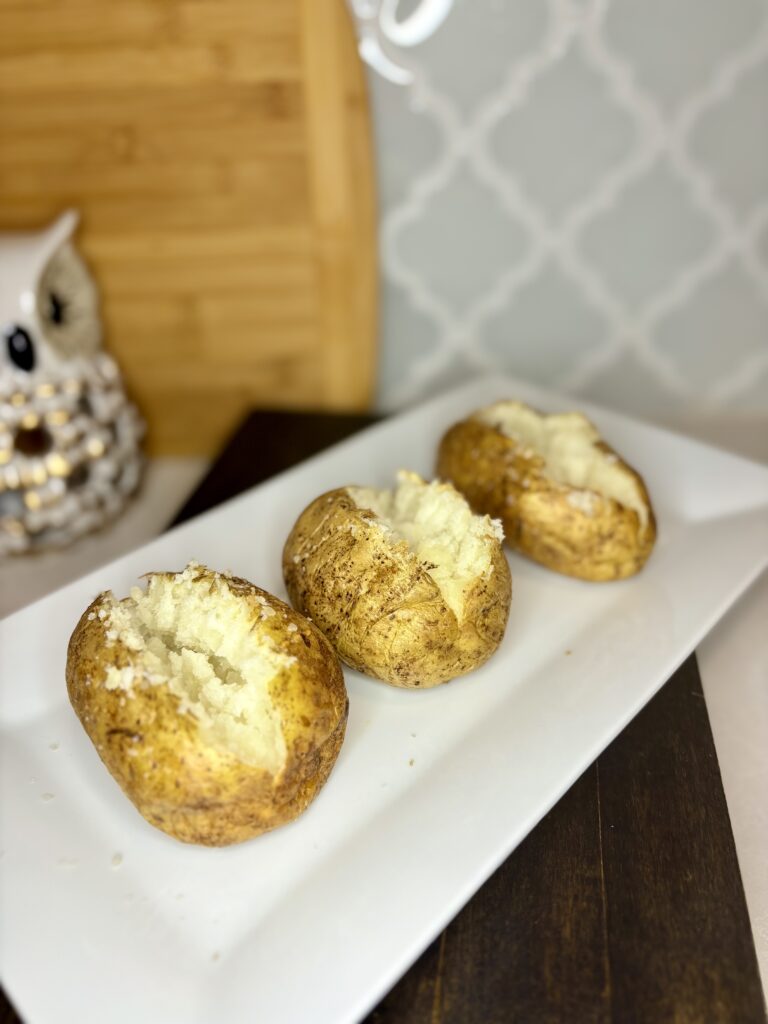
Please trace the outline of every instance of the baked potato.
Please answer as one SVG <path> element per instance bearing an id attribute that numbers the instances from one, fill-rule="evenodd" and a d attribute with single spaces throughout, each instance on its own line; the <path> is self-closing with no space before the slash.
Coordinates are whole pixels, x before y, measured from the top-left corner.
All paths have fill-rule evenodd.
<path id="1" fill-rule="evenodd" d="M 119 601 L 108 591 L 98 596 L 82 616 L 69 642 L 66 671 L 67 687 L 72 706 L 109 771 L 144 817 L 155 827 L 184 842 L 216 846 L 239 842 L 291 821 L 305 810 L 328 778 L 344 738 L 348 704 L 341 666 L 328 641 L 311 623 L 277 598 L 246 581 L 191 563 L 182 573 L 149 573 L 146 588 L 133 587 L 130 596 Z"/>
<path id="2" fill-rule="evenodd" d="M 501 526 L 487 516 L 475 516 L 462 496 L 449 484 L 427 483 L 414 473 L 400 472 L 395 491 L 352 486 L 335 489 L 317 498 L 302 512 L 286 542 L 283 555 L 284 580 L 293 606 L 308 615 L 329 639 L 344 662 L 360 671 L 399 687 L 432 687 L 477 668 L 496 650 L 504 634 L 511 601 L 511 577 L 501 543 Z"/>
<path id="3" fill-rule="evenodd" d="M 552 570 L 581 579 L 595 581 L 619 580 L 637 573 L 647 561 L 656 539 L 656 523 L 650 499 L 642 478 L 603 441 L 594 425 L 580 413 L 544 415 L 518 401 L 503 401 L 480 410 L 450 428 L 440 442 L 436 473 L 463 493 L 475 511 L 500 518 L 508 546 Z"/>

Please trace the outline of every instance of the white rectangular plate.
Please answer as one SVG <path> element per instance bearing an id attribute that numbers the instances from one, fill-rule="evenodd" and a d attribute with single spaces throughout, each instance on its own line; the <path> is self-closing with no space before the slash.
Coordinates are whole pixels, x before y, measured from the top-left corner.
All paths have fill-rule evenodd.
<path id="1" fill-rule="evenodd" d="M 279 558 L 286 533 L 303 506 L 325 489 L 349 483 L 388 485 L 403 464 L 429 477 L 442 431 L 472 409 L 503 397 L 518 397 L 550 412 L 575 404 L 513 380 L 479 380 L 361 434 L 37 603 L 0 624 L 0 726 L 2 730 L 0 864 L 0 972 L 11 996 L 29 1024 L 88 1020 L 184 1022 L 352 1022 L 364 1014 L 650 697 L 768 562 L 768 469 L 579 402 L 611 444 L 645 476 L 660 521 L 658 546 L 640 577 L 600 586 L 563 578 L 511 555 L 514 595 L 509 627 L 500 651 L 478 672 L 432 691 L 402 692 L 347 671 L 351 710 L 347 737 L 331 780 L 314 805 L 294 824 L 238 847 L 216 850 L 182 846 L 146 825 L 104 769 L 68 704 L 63 677 L 67 640 L 80 614 L 97 592 L 110 588 L 121 595 L 147 570 L 180 568 L 190 559 L 233 571 L 284 597 Z"/>

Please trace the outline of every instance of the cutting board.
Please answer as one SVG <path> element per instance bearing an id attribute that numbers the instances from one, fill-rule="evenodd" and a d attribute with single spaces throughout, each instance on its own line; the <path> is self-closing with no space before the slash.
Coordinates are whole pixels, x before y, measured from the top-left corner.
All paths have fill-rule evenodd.
<path id="1" fill-rule="evenodd" d="M 375 365 L 376 313 L 375 203 L 367 97 L 350 21 L 343 0 L 137 0 L 107 4 L 94 0 L 4 0 L 0 4 L 0 230 L 41 227 L 64 207 L 76 206 L 83 216 L 77 241 L 100 286 L 107 344 L 120 360 L 131 390 L 149 422 L 149 448 L 156 453 L 213 453 L 248 407 L 261 405 L 361 411 L 370 403 Z"/>

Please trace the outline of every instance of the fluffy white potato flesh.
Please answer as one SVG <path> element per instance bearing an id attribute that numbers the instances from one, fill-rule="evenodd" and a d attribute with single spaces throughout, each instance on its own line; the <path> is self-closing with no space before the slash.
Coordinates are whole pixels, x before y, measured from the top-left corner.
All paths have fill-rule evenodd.
<path id="1" fill-rule="evenodd" d="M 503 531 L 499 521 L 473 513 L 465 499 L 451 485 L 438 482 L 427 483 L 414 473 L 401 470 L 395 490 L 348 487 L 347 492 L 358 508 L 372 511 L 377 516 L 377 522 L 394 543 L 405 542 L 409 549 L 424 566 L 439 588 L 444 600 L 459 622 L 463 620 L 466 592 L 480 578 L 486 578 L 493 572 L 492 557 L 493 546 L 503 541 Z"/>
<path id="2" fill-rule="evenodd" d="M 601 438 L 593 424 L 580 413 L 543 415 L 521 402 L 505 401 L 490 406 L 476 413 L 473 418 L 496 429 L 522 446 L 529 448 L 544 460 L 544 474 L 553 481 L 582 491 L 592 492 L 613 500 L 637 513 L 642 529 L 648 525 L 648 509 L 637 480 L 614 454 L 602 450 L 595 445 Z"/>
<path id="3" fill-rule="evenodd" d="M 258 765 L 276 775 L 285 764 L 287 752 L 279 715 L 268 689 L 278 672 L 296 659 L 276 649 L 268 638 L 258 636 L 248 604 L 221 585 L 212 596 L 208 587 L 194 583 L 199 567 L 192 563 L 179 575 L 151 575 L 146 590 L 135 586 L 127 599 L 118 601 L 110 594 L 98 614 L 105 619 L 108 639 L 120 640 L 132 653 L 132 666 L 121 669 L 109 667 L 105 686 L 111 689 L 121 688 L 130 694 L 136 685 L 166 685 L 179 699 L 179 713 L 190 713 L 197 721 L 202 739 L 210 745 L 225 748 L 245 764 Z M 264 600 L 262 618 L 275 613 Z"/>

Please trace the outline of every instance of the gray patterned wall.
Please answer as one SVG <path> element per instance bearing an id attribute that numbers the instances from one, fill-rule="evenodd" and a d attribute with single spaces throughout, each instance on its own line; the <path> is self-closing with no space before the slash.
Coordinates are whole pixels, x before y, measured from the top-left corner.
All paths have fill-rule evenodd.
<path id="1" fill-rule="evenodd" d="M 371 70 L 381 212 L 382 338 L 379 395 L 381 406 L 395 408 L 479 371 L 500 367 L 528 379 L 653 418 L 679 421 L 682 414 L 768 414 L 768 0 L 455 0 L 452 12 L 429 40 L 408 50 L 383 49 L 415 75 L 412 86 L 393 85 Z"/>

